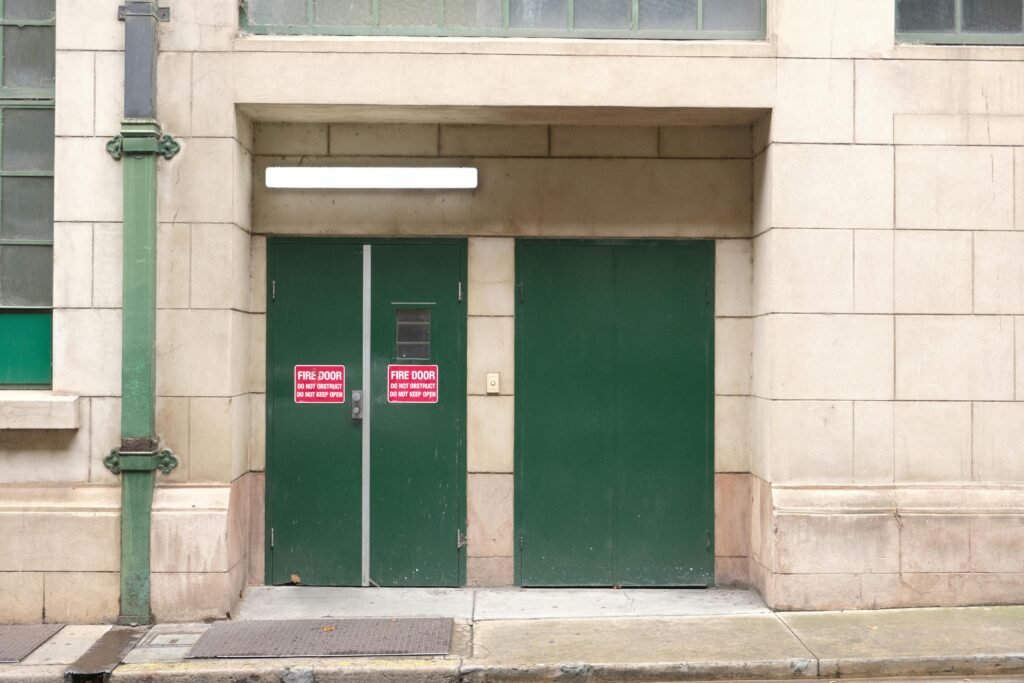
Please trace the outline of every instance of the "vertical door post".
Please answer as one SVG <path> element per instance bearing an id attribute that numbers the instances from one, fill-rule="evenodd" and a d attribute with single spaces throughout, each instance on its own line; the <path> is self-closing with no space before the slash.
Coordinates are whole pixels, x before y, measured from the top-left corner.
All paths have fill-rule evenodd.
<path id="1" fill-rule="evenodd" d="M 371 582 L 370 571 L 370 461 L 371 412 L 372 402 L 371 390 L 372 384 L 371 348 L 372 298 L 372 246 L 367 244 L 363 246 L 362 335 L 362 367 L 364 411 L 363 412 L 361 449 L 362 507 L 361 580 L 362 586 L 369 586 Z"/>

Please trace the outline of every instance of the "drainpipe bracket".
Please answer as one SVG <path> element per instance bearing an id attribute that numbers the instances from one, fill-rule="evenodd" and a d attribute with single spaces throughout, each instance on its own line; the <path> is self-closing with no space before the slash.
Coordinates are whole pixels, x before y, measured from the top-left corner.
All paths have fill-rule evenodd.
<path id="1" fill-rule="evenodd" d="M 106 150 L 111 157 L 116 161 L 121 161 L 123 154 L 123 137 L 119 135 L 110 139 L 106 144 Z"/>
<path id="2" fill-rule="evenodd" d="M 137 452 L 117 450 L 112 451 L 104 460 L 104 464 L 114 475 L 130 471 L 149 471 L 160 470 L 163 474 L 168 474 L 180 464 L 175 455 L 169 450 L 165 450 L 150 452 Z"/>
<path id="3" fill-rule="evenodd" d="M 177 140 L 168 134 L 164 134 L 160 139 L 158 144 L 159 152 L 166 160 L 170 160 L 180 151 L 181 147 Z"/>
<path id="4" fill-rule="evenodd" d="M 147 154 L 158 154 L 170 161 L 181 149 L 180 143 L 172 136 L 168 134 L 161 134 L 159 125 L 154 122 L 126 122 L 122 125 L 122 133 L 110 139 L 106 144 L 106 150 L 114 160 L 121 160 L 123 156 L 129 154 L 136 157 Z"/>
<path id="5" fill-rule="evenodd" d="M 126 17 L 152 17 L 161 22 L 170 22 L 170 7 L 157 7 L 155 2 L 134 2 L 118 7 L 117 17 L 119 21 L 124 21 Z M 139 5 L 149 5 L 140 9 Z"/>
<path id="6" fill-rule="evenodd" d="M 158 452 L 156 460 L 156 468 L 160 470 L 163 474 L 167 475 L 178 466 L 179 462 L 175 455 L 169 450 L 163 450 Z"/>

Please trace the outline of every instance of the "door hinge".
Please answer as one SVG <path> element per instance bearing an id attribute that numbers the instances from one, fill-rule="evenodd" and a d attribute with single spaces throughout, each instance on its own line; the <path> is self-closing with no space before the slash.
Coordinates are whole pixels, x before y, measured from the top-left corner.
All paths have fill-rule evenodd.
<path id="1" fill-rule="evenodd" d="M 705 288 L 705 294 L 706 304 L 710 304 L 711 302 L 710 287 L 710 283 L 706 283 Z"/>
<path id="2" fill-rule="evenodd" d="M 272 527 L 270 530 L 270 547 L 274 549 L 275 541 L 274 528 Z"/>
<path id="3" fill-rule="evenodd" d="M 463 285 L 462 281 L 458 281 L 458 301 L 462 303 L 463 297 Z"/>
<path id="4" fill-rule="evenodd" d="M 525 534 L 521 533 L 519 539 L 519 547 L 521 551 L 523 549 L 524 541 L 524 535 Z"/>
<path id="5" fill-rule="evenodd" d="M 523 281 L 517 284 L 516 288 L 518 292 L 519 302 L 524 302 L 524 286 Z"/>
<path id="6" fill-rule="evenodd" d="M 461 549 L 467 545 L 467 537 L 463 533 L 461 529 L 457 529 L 457 549 Z"/>
<path id="7" fill-rule="evenodd" d="M 711 550 L 712 544 L 711 535 L 710 530 L 706 530 L 706 550 Z"/>
<path id="8" fill-rule="evenodd" d="M 272 301 L 276 301 L 276 280 L 272 280 L 271 287 L 271 299 Z"/>

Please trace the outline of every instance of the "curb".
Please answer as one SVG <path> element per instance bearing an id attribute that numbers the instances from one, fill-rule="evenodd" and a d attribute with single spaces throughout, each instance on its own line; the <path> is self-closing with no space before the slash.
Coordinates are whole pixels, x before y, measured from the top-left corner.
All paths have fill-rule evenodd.
<path id="1" fill-rule="evenodd" d="M 391 660 L 357 661 L 319 659 L 259 660 L 196 660 L 171 664 L 126 664 L 116 668 L 110 680 L 115 683 L 317 683 L 516 683 L 547 681 L 608 683 L 626 681 L 777 681 L 887 678 L 891 679 L 937 676 L 1003 676 L 1024 674 L 1024 654 L 952 657 L 912 657 L 880 660 L 874 659 L 829 660 L 799 659 L 741 662 L 715 662 L 621 663 L 503 664 L 465 663 L 458 660 Z M 54 677 L 10 678 L 0 672 L 0 683 L 10 681 L 37 682 L 62 680 Z"/>
<path id="2" fill-rule="evenodd" d="M 27 666 L 17 665 L 0 665 L 0 683 L 62 683 L 64 678 L 65 665 L 31 665 Z"/>
<path id="3" fill-rule="evenodd" d="M 115 669 L 111 678 L 112 683 L 234 683 L 241 681 L 248 683 L 409 683 L 454 683 L 459 681 L 460 660 L 387 660 L 361 661 L 314 659 L 266 660 L 195 660 L 171 664 L 125 664 Z"/>
<path id="4" fill-rule="evenodd" d="M 1024 674 L 1024 652 L 996 655 L 958 655 L 943 657 L 900 657 L 884 659 L 836 659 L 819 661 L 820 676 L 825 678 L 876 677 L 977 676 L 1018 675 Z"/>
<path id="5" fill-rule="evenodd" d="M 655 682 L 709 680 L 812 680 L 818 678 L 818 664 L 812 658 L 783 660 L 736 662 L 699 662 L 621 663 L 577 663 L 506 665 L 464 664 L 460 669 L 461 681 L 468 683 L 481 683 L 489 681 L 508 683 L 535 681 L 592 681 L 597 682 L 646 681 Z"/>

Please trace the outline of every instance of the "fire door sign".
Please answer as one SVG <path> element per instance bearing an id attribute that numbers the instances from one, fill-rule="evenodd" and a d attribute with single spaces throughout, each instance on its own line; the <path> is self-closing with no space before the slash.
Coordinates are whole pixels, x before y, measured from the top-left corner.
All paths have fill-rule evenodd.
<path id="1" fill-rule="evenodd" d="M 345 365 L 296 365 L 294 369 L 294 397 L 295 403 L 345 403 Z"/>
<path id="2" fill-rule="evenodd" d="M 438 365 L 388 365 L 388 403 L 426 403 L 430 404 L 438 402 Z"/>

